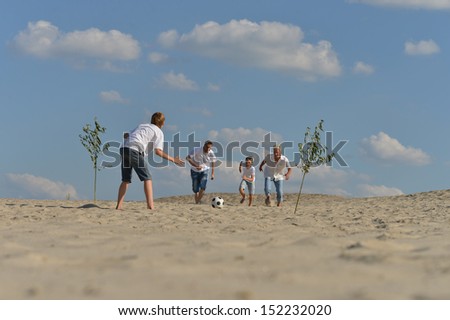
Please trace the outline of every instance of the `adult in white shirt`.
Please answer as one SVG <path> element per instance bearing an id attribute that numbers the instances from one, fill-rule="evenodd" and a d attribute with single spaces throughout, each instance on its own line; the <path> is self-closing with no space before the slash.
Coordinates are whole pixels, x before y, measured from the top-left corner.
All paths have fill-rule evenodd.
<path id="1" fill-rule="evenodd" d="M 211 180 L 215 179 L 214 178 L 214 163 L 216 160 L 215 154 L 212 150 L 213 143 L 209 140 L 204 143 L 203 147 L 197 147 L 192 150 L 191 151 L 186 158 L 191 166 L 192 189 L 194 193 L 194 198 L 196 204 L 200 203 L 206 189 L 209 171 L 211 170 Z"/>
<path id="2" fill-rule="evenodd" d="M 148 169 L 147 163 L 143 157 L 153 150 L 157 155 L 178 165 L 183 165 L 184 163 L 181 159 L 172 157 L 167 154 L 163 151 L 164 135 L 161 129 L 165 123 L 165 116 L 161 112 L 157 112 L 152 115 L 151 124 L 142 124 L 129 133 L 124 135 L 124 141 L 123 145 L 120 149 L 122 160 L 121 169 L 122 181 L 119 187 L 116 209 L 122 209 L 122 206 L 128 186 L 131 182 L 133 168 L 140 180 L 144 182 L 144 191 L 148 209 L 154 209 L 152 181 L 152 177 Z"/>
<path id="3" fill-rule="evenodd" d="M 280 207 L 283 201 L 283 181 L 289 179 L 292 170 L 290 166 L 288 158 L 281 153 L 281 148 L 278 144 L 273 147 L 273 153 L 267 155 L 261 163 L 259 169 L 262 172 L 264 166 L 264 190 L 266 198 L 265 202 L 267 206 L 271 206 L 271 181 L 275 185 L 277 197 L 277 206 Z"/>

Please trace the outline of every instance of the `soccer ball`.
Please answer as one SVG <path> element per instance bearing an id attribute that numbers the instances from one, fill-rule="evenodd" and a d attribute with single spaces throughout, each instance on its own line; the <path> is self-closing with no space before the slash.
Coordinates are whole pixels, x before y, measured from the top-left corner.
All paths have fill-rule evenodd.
<path id="1" fill-rule="evenodd" d="M 214 197 L 213 199 L 212 197 L 211 204 L 213 208 L 217 208 L 219 209 L 223 208 L 224 204 L 224 199 L 220 197 Z"/>

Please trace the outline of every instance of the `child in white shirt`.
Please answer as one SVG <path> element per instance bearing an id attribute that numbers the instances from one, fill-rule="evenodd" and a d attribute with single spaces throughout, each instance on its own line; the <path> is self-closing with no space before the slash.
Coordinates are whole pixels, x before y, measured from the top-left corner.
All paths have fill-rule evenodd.
<path id="1" fill-rule="evenodd" d="M 253 165 L 253 158 L 248 156 L 245 160 L 245 165 L 241 161 L 240 165 L 239 170 L 242 174 L 242 179 L 239 188 L 240 195 L 242 196 L 240 203 L 244 203 L 246 194 L 245 193 L 245 188 L 248 187 L 249 201 L 248 206 L 252 206 L 253 196 L 255 192 L 255 169 Z"/>

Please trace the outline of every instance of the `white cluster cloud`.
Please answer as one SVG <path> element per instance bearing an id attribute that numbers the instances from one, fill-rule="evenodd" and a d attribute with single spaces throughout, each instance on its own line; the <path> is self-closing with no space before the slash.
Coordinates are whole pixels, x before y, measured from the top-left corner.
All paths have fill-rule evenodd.
<path id="1" fill-rule="evenodd" d="M 302 192 L 316 194 L 330 194 L 344 196 L 351 196 L 351 191 L 344 188 L 348 186 L 350 181 L 354 179 L 359 179 L 352 170 L 343 170 L 334 168 L 330 166 L 321 165 L 323 166 L 312 168 L 305 178 L 305 180 Z M 294 169 L 294 173 L 289 181 L 292 186 L 286 188 L 291 188 L 291 192 L 298 192 L 298 187 L 301 182 L 301 178 L 302 174 L 299 169 Z"/>
<path id="2" fill-rule="evenodd" d="M 391 137 L 383 132 L 379 132 L 378 134 L 362 140 L 362 150 L 365 155 L 371 158 L 382 161 L 383 163 L 388 164 L 398 163 L 421 166 L 429 164 L 431 161 L 431 157 L 420 149 L 404 146 L 396 139 Z"/>
<path id="3" fill-rule="evenodd" d="M 151 52 L 148 56 L 149 61 L 154 64 L 162 64 L 166 63 L 170 60 L 168 55 L 163 53 L 155 52 Z"/>
<path id="4" fill-rule="evenodd" d="M 75 31 L 67 33 L 60 31 L 58 27 L 47 21 L 41 20 L 40 21 L 28 23 L 28 27 L 17 35 L 13 41 L 13 46 L 21 52 L 41 58 L 51 58 L 55 57 L 69 59 L 77 59 L 92 58 L 108 60 L 118 60 L 127 61 L 137 59 L 140 54 L 140 47 L 138 42 L 131 36 L 116 30 L 102 31 L 96 28 L 92 28 L 81 31 Z"/>
<path id="5" fill-rule="evenodd" d="M 158 81 L 159 85 L 160 85 L 167 88 L 172 89 L 184 91 L 195 91 L 199 90 L 199 88 L 198 84 L 194 81 L 188 78 L 182 73 L 175 74 L 172 70 L 172 72 L 166 73 L 162 75 Z"/>
<path id="6" fill-rule="evenodd" d="M 400 7 L 407 8 L 420 9 L 441 10 L 450 9 L 450 0 L 347 0 L 348 2 L 353 3 L 359 3 L 373 5 L 391 7 Z"/>
<path id="7" fill-rule="evenodd" d="M 213 114 L 210 109 L 209 109 L 205 107 L 185 107 L 187 108 L 183 108 L 183 110 L 184 112 L 189 113 L 201 115 L 205 117 L 211 117 Z"/>
<path id="8" fill-rule="evenodd" d="M 353 73 L 358 74 L 363 74 L 368 75 L 373 74 L 375 70 L 374 67 L 361 61 L 357 61 L 359 62 L 356 62 L 353 68 Z"/>
<path id="9" fill-rule="evenodd" d="M 111 91 L 101 91 L 99 95 L 101 100 L 106 103 L 111 103 L 126 104 L 130 103 L 128 99 L 124 99 L 120 94 L 120 93 L 114 90 L 109 90 Z"/>
<path id="10" fill-rule="evenodd" d="M 35 198 L 54 199 L 66 199 L 68 196 L 72 199 L 77 199 L 78 197 L 76 189 L 72 185 L 59 182 L 52 181 L 46 178 L 32 175 L 30 174 L 14 174 L 10 173 L 5 175 L 11 184 L 19 188 L 27 193 L 26 196 L 30 196 Z"/>
<path id="11" fill-rule="evenodd" d="M 209 91 L 217 92 L 221 90 L 219 89 L 221 89 L 219 85 L 210 83 L 209 82 L 207 87 Z"/>
<path id="12" fill-rule="evenodd" d="M 428 55 L 435 54 L 440 52 L 440 48 L 434 41 L 430 39 L 431 40 L 424 40 L 417 42 L 412 42 L 410 41 L 405 43 L 405 53 L 409 55 Z"/>
<path id="13" fill-rule="evenodd" d="M 363 184 L 358 186 L 359 191 L 362 196 L 373 197 L 392 196 L 401 195 L 405 194 L 399 189 L 394 187 L 389 187 L 382 185 L 375 185 Z"/>
<path id="14" fill-rule="evenodd" d="M 166 48 L 176 48 L 188 51 L 202 56 L 227 62 L 235 65 L 261 68 L 295 75 L 308 80 L 314 80 L 320 77 L 334 77 L 341 74 L 341 67 L 337 55 L 333 50 L 331 43 L 327 41 L 320 41 L 316 45 L 304 42 L 304 35 L 301 29 L 297 26 L 275 22 L 265 22 L 257 23 L 245 20 L 234 20 L 222 25 L 213 21 L 198 25 L 189 33 L 179 35 L 176 29 L 161 33 L 159 37 L 159 43 Z"/>
<path id="15" fill-rule="evenodd" d="M 311 169 L 305 178 L 303 192 L 313 194 L 329 194 L 347 197 L 362 197 L 385 196 L 392 196 L 405 194 L 400 189 L 393 187 L 389 187 L 382 185 L 372 185 L 368 183 L 371 179 L 367 176 L 348 169 L 341 169 L 330 166 L 319 166 Z M 298 169 L 294 169 L 293 175 L 285 185 L 286 192 L 298 192 L 298 187 L 301 182 L 301 173 L 298 172 Z"/>
<path id="16" fill-rule="evenodd" d="M 261 144 L 264 140 L 264 137 L 268 134 L 270 134 L 270 138 L 273 143 L 282 143 L 283 139 L 281 135 L 262 128 L 246 128 L 241 127 L 237 128 L 223 128 L 219 130 L 211 130 L 208 135 L 209 139 L 213 140 L 227 143 L 235 141 L 239 141 L 241 145 L 246 142 L 257 142 L 262 148 Z"/>

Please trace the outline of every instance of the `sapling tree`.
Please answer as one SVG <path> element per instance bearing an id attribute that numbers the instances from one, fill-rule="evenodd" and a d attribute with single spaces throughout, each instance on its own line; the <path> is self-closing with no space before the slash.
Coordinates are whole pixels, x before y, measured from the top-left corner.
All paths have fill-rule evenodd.
<path id="1" fill-rule="evenodd" d="M 93 193 L 94 201 L 96 201 L 96 193 L 97 173 L 100 169 L 97 164 L 98 157 L 104 150 L 108 150 L 110 144 L 105 144 L 102 149 L 102 143 L 100 135 L 106 131 L 106 128 L 101 126 L 97 119 L 98 118 L 94 118 L 94 128 L 92 129 L 90 124 L 86 124 L 82 129 L 84 133 L 79 135 L 80 140 L 83 146 L 85 147 L 89 154 L 93 165 L 94 173 L 94 188 Z"/>
<path id="2" fill-rule="evenodd" d="M 321 138 L 321 132 L 323 132 L 323 120 L 320 120 L 315 128 L 314 133 L 311 133 L 310 127 L 307 127 L 304 138 L 304 142 L 298 144 L 300 154 L 301 162 L 298 164 L 302 172 L 302 178 L 295 208 L 294 213 L 296 213 L 305 178 L 306 174 L 309 173 L 311 168 L 319 166 L 330 162 L 334 156 L 334 154 L 328 154 L 327 148 L 322 145 L 320 140 Z"/>

